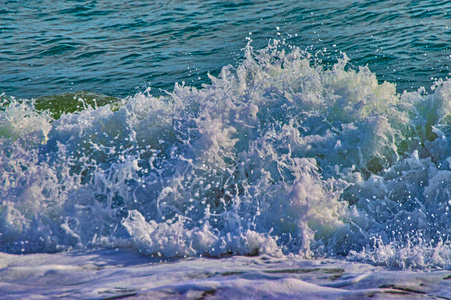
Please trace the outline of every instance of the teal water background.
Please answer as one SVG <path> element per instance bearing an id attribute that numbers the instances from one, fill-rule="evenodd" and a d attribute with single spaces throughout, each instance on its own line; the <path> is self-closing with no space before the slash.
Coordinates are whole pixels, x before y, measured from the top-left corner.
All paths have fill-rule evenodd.
<path id="1" fill-rule="evenodd" d="M 356 66 L 368 66 L 381 80 L 396 83 L 398 92 L 417 89 L 422 86 L 429 88 L 437 78 L 445 78 L 450 75 L 451 2 L 445 1 L 205 1 L 65 1 L 7 1 L 0 3 L 0 93 L 21 98 L 29 98 L 85 90 L 117 97 L 126 97 L 152 86 L 152 94 L 160 94 L 165 90 L 172 91 L 175 81 L 198 87 L 209 82 L 207 72 L 215 75 L 227 64 L 237 65 L 243 57 L 243 50 L 250 36 L 254 48 L 263 48 L 271 38 L 285 39 L 288 44 L 304 49 L 313 54 L 321 50 L 325 60 L 334 60 L 340 51 L 345 52 Z"/>

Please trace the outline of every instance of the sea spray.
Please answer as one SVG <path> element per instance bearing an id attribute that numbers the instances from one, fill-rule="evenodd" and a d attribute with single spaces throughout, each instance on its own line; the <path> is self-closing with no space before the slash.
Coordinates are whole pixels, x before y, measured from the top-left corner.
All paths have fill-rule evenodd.
<path id="1" fill-rule="evenodd" d="M 200 89 L 177 84 L 168 96 L 154 97 L 147 91 L 125 99 L 112 110 L 110 105 L 86 108 L 80 112 L 66 113 L 54 121 L 47 112 L 35 110 L 33 101 L 9 100 L 3 104 L 0 114 L 1 171 L 0 250 L 13 253 L 58 251 L 78 247 L 132 247 L 145 254 L 169 257 L 201 255 L 217 256 L 234 254 L 251 255 L 264 253 L 277 256 L 293 253 L 308 257 L 343 255 L 360 259 L 374 258 L 374 262 L 388 261 L 392 264 L 406 266 L 406 248 L 413 249 L 408 236 L 419 235 L 414 248 L 421 252 L 424 258 L 415 260 L 415 264 L 449 266 L 449 252 L 445 246 L 450 232 L 448 183 L 451 179 L 449 160 L 449 110 L 451 81 L 438 82 L 430 95 L 421 90 L 397 95 L 395 85 L 387 82 L 380 83 L 367 67 L 351 68 L 345 55 L 332 67 L 326 68 L 296 47 L 285 48 L 275 40 L 262 50 L 254 50 L 249 44 L 245 51 L 245 58 L 237 67 L 225 66 L 217 78 L 210 75 L 211 83 Z M 379 259 L 383 247 L 395 244 L 387 258 Z M 433 252 L 420 249 L 438 249 Z"/>

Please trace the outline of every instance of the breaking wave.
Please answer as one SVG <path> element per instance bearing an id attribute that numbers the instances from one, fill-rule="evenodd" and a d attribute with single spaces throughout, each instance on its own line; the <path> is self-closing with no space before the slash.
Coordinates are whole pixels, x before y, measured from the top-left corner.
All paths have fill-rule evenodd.
<path id="1" fill-rule="evenodd" d="M 396 85 L 388 82 L 380 83 L 368 67 L 352 68 L 345 55 L 334 65 L 327 67 L 296 47 L 287 47 L 274 40 L 266 48 L 256 51 L 249 44 L 245 51 L 245 58 L 237 67 L 225 66 L 218 77 L 210 76 L 211 83 L 200 89 L 176 84 L 173 92 L 161 97 L 154 97 L 147 91 L 124 99 L 113 105 L 89 106 L 80 98 L 81 112 L 64 112 L 59 119 L 53 119 L 51 112 L 35 109 L 36 101 L 3 97 L 0 121 L 0 251 L 14 253 L 51 252 L 84 247 L 131 247 L 145 254 L 169 257 L 205 255 L 211 256 L 268 254 L 276 256 L 298 254 L 304 257 L 345 256 L 349 258 L 405 267 L 451 267 L 451 249 L 448 241 L 451 230 L 450 206 L 451 202 L 451 81 L 438 81 L 430 94 L 423 89 L 413 92 L 396 93 Z"/>

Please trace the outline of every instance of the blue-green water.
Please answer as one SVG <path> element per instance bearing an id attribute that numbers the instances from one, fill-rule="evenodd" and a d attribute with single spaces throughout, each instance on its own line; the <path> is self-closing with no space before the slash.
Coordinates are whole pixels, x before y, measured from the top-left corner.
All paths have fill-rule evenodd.
<path id="1" fill-rule="evenodd" d="M 397 84 L 398 91 L 415 90 L 421 86 L 429 88 L 436 78 L 445 78 L 450 75 L 451 4 L 447 1 L 217 1 L 48 1 L 7 1 L 0 3 L 0 92 L 20 98 L 29 98 L 83 90 L 120 97 L 128 96 L 152 86 L 152 94 L 161 94 L 160 89 L 172 91 L 175 81 L 198 87 L 208 82 L 207 73 L 218 74 L 222 67 L 229 64 L 236 65 L 242 60 L 247 37 L 251 36 L 255 48 L 263 48 L 271 38 L 285 39 L 288 44 L 307 50 L 313 54 L 321 49 L 325 60 L 335 60 L 337 51 L 346 52 L 353 65 L 368 66 L 382 81 L 386 80 Z"/>

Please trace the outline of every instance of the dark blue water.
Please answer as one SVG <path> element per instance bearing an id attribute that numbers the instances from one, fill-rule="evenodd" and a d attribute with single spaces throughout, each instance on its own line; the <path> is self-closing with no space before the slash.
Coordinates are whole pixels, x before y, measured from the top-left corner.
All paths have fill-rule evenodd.
<path id="1" fill-rule="evenodd" d="M 161 94 L 160 89 L 172 91 L 175 81 L 198 87 L 209 82 L 207 73 L 217 74 L 224 65 L 237 65 L 242 59 L 247 36 L 252 38 L 254 48 L 262 48 L 273 38 L 284 39 L 288 44 L 305 49 L 314 54 L 321 49 L 325 61 L 333 61 L 340 51 L 346 52 L 355 66 L 369 66 L 381 82 L 386 80 L 397 84 L 398 91 L 415 90 L 421 86 L 429 87 L 436 78 L 446 78 L 450 73 L 451 4 L 446 1 L 247 1 L 100 1 L 5 1 L 0 3 L 0 91 L 14 97 L 27 98 L 84 90 L 114 96 L 125 97 L 152 86 L 152 94 Z"/>

